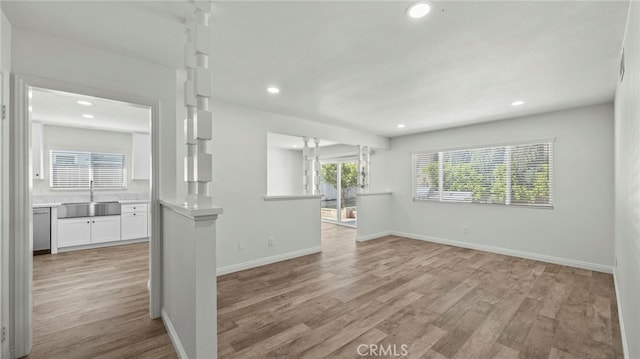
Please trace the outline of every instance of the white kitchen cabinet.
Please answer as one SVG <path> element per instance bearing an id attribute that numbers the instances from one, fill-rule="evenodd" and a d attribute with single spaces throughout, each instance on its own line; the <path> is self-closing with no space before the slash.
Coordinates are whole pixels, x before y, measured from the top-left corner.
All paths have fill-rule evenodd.
<path id="1" fill-rule="evenodd" d="M 43 153 L 43 123 L 32 121 L 32 170 L 33 168 L 32 177 L 34 179 L 45 179 L 44 172 L 43 160 L 44 162 Z"/>
<path id="2" fill-rule="evenodd" d="M 132 180 L 150 180 L 150 138 L 149 134 L 143 133 L 133 133 L 132 144 Z"/>
<path id="3" fill-rule="evenodd" d="M 76 218 L 57 219 L 57 234 L 58 248 L 82 245 L 86 245 L 91 243 L 91 217 L 82 217 Z"/>
<path id="4" fill-rule="evenodd" d="M 136 212 L 132 213 L 122 213 L 122 240 L 126 240 L 144 238 L 148 237 L 148 222 L 147 213 Z"/>
<path id="5" fill-rule="evenodd" d="M 98 243 L 112 242 L 119 241 L 121 237 L 121 217 L 117 215 L 115 216 L 81 217 L 79 218 L 65 218 L 57 220 L 57 236 L 58 248 L 77 246 Z"/>
<path id="6" fill-rule="evenodd" d="M 99 243 L 119 241 L 121 237 L 121 216 L 117 215 L 115 216 L 106 216 L 92 217 L 91 224 L 91 243 Z"/>
<path id="7" fill-rule="evenodd" d="M 129 204 L 121 206 L 122 212 L 121 216 L 122 222 L 122 240 L 139 239 L 148 237 L 148 204 Z"/>

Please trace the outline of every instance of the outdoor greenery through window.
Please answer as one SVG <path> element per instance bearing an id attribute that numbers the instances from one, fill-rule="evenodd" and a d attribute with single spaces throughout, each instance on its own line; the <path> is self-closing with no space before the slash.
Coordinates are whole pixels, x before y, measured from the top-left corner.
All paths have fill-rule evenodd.
<path id="1" fill-rule="evenodd" d="M 126 187 L 126 181 L 125 156 L 121 154 L 95 153 L 88 152 L 66 151 L 51 151 L 51 177 L 50 184 L 51 188 L 66 189 L 86 189 L 90 187 L 90 182 L 92 179 L 94 188 L 122 188 Z"/>
<path id="2" fill-rule="evenodd" d="M 552 142 L 469 149 L 418 154 L 414 154 L 414 199 L 421 200 L 486 203 L 512 205 L 553 206 L 552 187 L 552 160 L 553 146 Z"/>

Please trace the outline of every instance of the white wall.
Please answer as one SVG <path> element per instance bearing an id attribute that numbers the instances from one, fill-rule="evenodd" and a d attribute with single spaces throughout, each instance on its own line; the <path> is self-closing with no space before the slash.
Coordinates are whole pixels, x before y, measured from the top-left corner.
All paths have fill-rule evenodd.
<path id="1" fill-rule="evenodd" d="M 258 111 L 243 107 L 214 102 L 213 109 L 215 116 L 212 146 L 214 157 L 213 195 L 214 203 L 224 209 L 224 214 L 217 220 L 217 258 L 219 271 L 228 272 L 267 261 L 319 250 L 320 243 L 320 199 L 312 199 L 285 201 L 265 201 L 263 197 L 267 194 L 267 133 L 271 132 L 314 137 L 340 142 L 359 143 L 366 145 L 386 147 L 389 142 L 384 138 L 341 128 Z M 275 246 L 267 246 L 268 236 L 274 236 Z M 238 241 L 244 242 L 244 250 L 238 250 Z"/>
<path id="2" fill-rule="evenodd" d="M 0 180 L 0 221 L 0 235 L 3 240 L 0 241 L 0 323 L 8 329 L 9 325 L 9 240 L 8 242 L 9 234 L 8 216 L 9 212 L 3 209 L 9 208 L 9 197 L 1 194 L 8 194 L 9 175 L 8 164 L 8 121 L 3 121 L 0 125 L 0 153 L 2 172 Z M 7 105 L 7 112 L 10 111 L 9 95 L 10 91 L 11 55 L 11 46 L 12 28 L 10 23 L 2 11 L 0 19 L 0 69 L 4 76 L 1 92 L 2 94 L 2 104 Z M 8 340 L 0 344 L 0 358 L 9 358 L 9 344 L 12 340 L 12 333 L 8 333 Z"/>
<path id="3" fill-rule="evenodd" d="M 625 347 L 625 358 L 640 358 L 640 311 L 637 307 L 640 303 L 640 147 L 640 32 L 640 3 L 636 1 L 631 2 L 624 43 L 625 61 L 625 73 L 623 82 L 618 82 L 615 104 L 615 254 L 617 261 L 615 275 L 621 326 Z"/>
<path id="4" fill-rule="evenodd" d="M 391 221 L 392 217 L 391 210 L 391 192 L 386 193 L 366 193 L 357 195 L 357 235 L 356 240 L 361 241 L 377 238 L 391 234 Z"/>
<path id="5" fill-rule="evenodd" d="M 372 176 L 375 190 L 393 190 L 392 211 L 392 230 L 406 236 L 454 241 L 461 245 L 490 249 L 499 249 L 503 252 L 548 260 L 559 259 L 563 263 L 606 271 L 610 271 L 614 261 L 613 248 L 613 105 L 607 104 L 490 123 L 409 136 L 392 138 L 390 151 L 379 153 L 372 163 Z M 471 147 L 556 137 L 554 149 L 554 209 L 511 207 L 495 205 L 419 202 L 412 202 L 412 153 L 463 147 Z M 469 234 L 464 234 L 463 227 L 468 227 Z"/>
<path id="6" fill-rule="evenodd" d="M 33 195 L 58 195 L 87 194 L 87 191 L 71 191 L 51 190 L 50 185 L 50 150 L 57 150 L 86 151 L 92 152 L 117 153 L 124 154 L 127 168 L 127 188 L 115 190 L 96 190 L 96 196 L 106 192 L 111 193 L 149 193 L 149 180 L 132 180 L 133 167 L 132 146 L 133 133 L 118 132 L 67 127 L 49 125 L 45 124 L 43 128 L 43 169 L 44 179 L 33 179 Z"/>
<path id="7" fill-rule="evenodd" d="M 163 208 L 163 233 L 168 238 L 183 238 L 183 241 L 169 241 L 165 246 L 163 252 L 163 268 L 164 272 L 163 285 L 163 309 L 167 314 L 183 347 L 190 350 L 186 353 L 189 358 L 195 358 L 193 351 L 195 347 L 195 311 L 188 310 L 195 307 L 195 263 L 194 259 L 195 247 L 195 242 L 186 234 L 191 232 L 189 219 L 176 213 Z"/>
<path id="8" fill-rule="evenodd" d="M 294 195 L 303 193 L 302 176 L 302 151 L 296 150 L 291 150 L 273 147 L 267 147 L 267 194 L 272 195 Z"/>
<path id="9" fill-rule="evenodd" d="M 17 29 L 13 34 L 13 52 L 12 56 L 13 70 L 16 73 L 97 89 L 104 91 L 158 101 L 160 102 L 160 177 L 159 186 L 161 199 L 174 200 L 176 191 L 176 180 L 175 176 L 177 164 L 175 151 L 176 135 L 175 129 L 176 117 L 176 70 L 71 42 Z"/>
<path id="10" fill-rule="evenodd" d="M 343 157 L 352 157 L 357 160 L 358 150 L 356 146 L 351 145 L 339 144 L 328 146 L 320 147 L 319 156 L 322 159 L 333 159 Z"/>

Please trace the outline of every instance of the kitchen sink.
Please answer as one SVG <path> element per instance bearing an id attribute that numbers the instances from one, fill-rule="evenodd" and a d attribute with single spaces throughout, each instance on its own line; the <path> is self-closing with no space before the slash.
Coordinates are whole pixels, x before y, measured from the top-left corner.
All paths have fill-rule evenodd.
<path id="1" fill-rule="evenodd" d="M 101 216 L 120 215 L 121 213 L 121 204 L 118 202 L 87 202 L 85 203 L 65 203 L 58 207 L 58 218 L 66 218 L 89 217 Z"/>

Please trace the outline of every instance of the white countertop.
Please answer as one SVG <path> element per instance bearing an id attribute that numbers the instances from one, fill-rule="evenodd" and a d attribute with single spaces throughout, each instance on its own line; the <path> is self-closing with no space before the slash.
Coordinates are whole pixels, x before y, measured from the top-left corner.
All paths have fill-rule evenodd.
<path id="1" fill-rule="evenodd" d="M 32 206 L 34 208 L 42 208 L 53 207 L 57 207 L 63 204 L 64 203 L 55 202 L 57 203 L 33 203 Z M 150 201 L 146 200 L 139 199 L 137 200 L 119 200 L 118 202 L 121 204 L 146 204 Z M 72 203 L 74 202 L 69 202 Z"/>
<path id="2" fill-rule="evenodd" d="M 119 200 L 118 202 L 121 204 L 147 204 L 150 202 L 147 200 Z"/>
<path id="3" fill-rule="evenodd" d="M 65 203 L 86 203 L 90 201 L 90 197 L 88 193 L 61 193 L 53 193 L 34 195 L 32 197 L 32 207 L 36 208 L 57 207 Z M 95 193 L 94 200 L 96 202 L 118 202 L 122 204 L 138 204 L 149 203 L 149 194 L 142 192 L 124 192 L 120 193 L 104 192 Z"/>
<path id="4" fill-rule="evenodd" d="M 35 203 L 31 206 L 34 208 L 42 208 L 53 207 L 57 207 L 61 205 L 63 203 Z"/>

